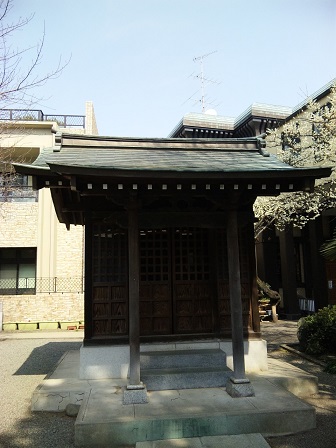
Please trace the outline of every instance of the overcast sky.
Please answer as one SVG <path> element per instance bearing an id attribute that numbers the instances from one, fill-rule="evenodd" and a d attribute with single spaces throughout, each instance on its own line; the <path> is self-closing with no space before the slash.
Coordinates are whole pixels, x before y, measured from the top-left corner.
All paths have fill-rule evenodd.
<path id="1" fill-rule="evenodd" d="M 201 112 L 200 60 L 193 60 L 204 55 L 204 75 L 210 82 L 205 84 L 207 108 L 215 108 L 219 115 L 236 117 L 254 102 L 293 107 L 306 97 L 336 77 L 336 0 L 73 0 L 14 0 L 12 18 L 34 14 L 32 21 L 19 32 L 17 45 L 34 45 L 42 35 L 44 25 L 46 34 L 43 60 L 38 69 L 42 73 L 57 65 L 60 56 L 65 60 L 72 57 L 59 79 L 51 80 L 35 94 L 44 99 L 37 107 L 49 114 L 85 114 L 85 101 L 90 100 L 94 103 L 99 133 L 103 135 L 165 137 L 187 112 Z"/>

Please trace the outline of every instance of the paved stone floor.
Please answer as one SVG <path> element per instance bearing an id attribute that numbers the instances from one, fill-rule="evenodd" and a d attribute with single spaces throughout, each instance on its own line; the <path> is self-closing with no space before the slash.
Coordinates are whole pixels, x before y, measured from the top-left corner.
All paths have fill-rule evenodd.
<path id="1" fill-rule="evenodd" d="M 30 408 L 30 400 L 33 391 L 66 350 L 77 349 L 81 345 L 82 333 L 59 332 L 55 333 L 48 332 L 22 333 L 17 332 L 13 334 L 1 332 L 0 337 L 0 382 L 1 386 L 0 399 L 0 448 L 74 448 L 74 419 L 61 414 L 47 413 L 31 413 Z M 269 445 L 273 448 L 334 448 L 336 444 L 336 375 L 331 375 L 324 372 L 322 367 L 286 351 L 280 348 L 281 344 L 296 343 L 296 322 L 288 321 L 279 321 L 276 325 L 271 322 L 262 322 L 262 333 L 268 344 L 270 357 L 284 360 L 318 377 L 319 381 L 319 393 L 305 400 L 316 408 L 317 416 L 317 428 L 304 433 L 286 436 L 267 438 Z"/>
<path id="2" fill-rule="evenodd" d="M 297 323 L 293 321 L 280 321 L 276 324 L 269 322 L 262 322 L 262 333 L 264 337 L 268 342 L 269 357 L 285 361 L 307 372 L 317 376 L 319 384 L 319 393 L 304 400 L 316 408 L 317 428 L 310 431 L 292 435 L 277 437 L 267 438 L 267 441 L 272 448 L 334 448 L 336 445 L 336 376 L 323 372 L 323 367 L 286 350 L 281 349 L 281 344 L 290 344 L 297 343 Z"/>

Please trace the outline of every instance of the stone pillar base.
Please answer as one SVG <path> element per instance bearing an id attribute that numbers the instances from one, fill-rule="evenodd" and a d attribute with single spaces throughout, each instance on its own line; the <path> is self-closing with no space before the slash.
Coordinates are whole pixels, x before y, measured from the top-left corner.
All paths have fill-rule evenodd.
<path id="1" fill-rule="evenodd" d="M 123 393 L 123 403 L 124 405 L 135 404 L 145 404 L 149 402 L 148 398 L 146 386 L 142 384 L 138 385 L 129 385 L 124 388 Z"/>
<path id="2" fill-rule="evenodd" d="M 245 397 L 250 397 L 255 396 L 255 393 L 252 385 L 248 379 L 240 379 L 230 378 L 227 383 L 226 386 L 226 391 L 230 396 L 234 398 Z"/>

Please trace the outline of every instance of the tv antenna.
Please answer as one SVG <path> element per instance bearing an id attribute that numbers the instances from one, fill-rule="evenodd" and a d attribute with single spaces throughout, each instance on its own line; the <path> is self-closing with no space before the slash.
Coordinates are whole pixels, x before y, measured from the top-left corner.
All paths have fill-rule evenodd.
<path id="1" fill-rule="evenodd" d="M 209 82 L 219 84 L 218 82 L 208 79 L 207 80 L 204 76 L 204 59 L 212 54 L 216 53 L 217 51 L 216 49 L 215 51 L 208 53 L 198 57 L 193 58 L 194 63 L 195 62 L 200 62 L 201 70 L 200 74 L 195 77 L 201 80 L 201 97 L 202 113 L 206 112 L 205 111 L 205 82 Z"/>

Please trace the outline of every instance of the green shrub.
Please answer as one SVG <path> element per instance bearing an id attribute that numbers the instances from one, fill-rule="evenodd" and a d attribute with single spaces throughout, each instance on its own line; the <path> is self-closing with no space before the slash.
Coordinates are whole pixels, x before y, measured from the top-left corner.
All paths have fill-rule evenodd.
<path id="1" fill-rule="evenodd" d="M 298 337 L 302 350 L 308 354 L 317 355 L 328 353 L 336 353 L 336 306 L 330 306 L 319 310 L 316 314 L 300 319 L 298 323 Z"/>
<path id="2" fill-rule="evenodd" d="M 336 374 L 336 361 L 329 361 L 326 366 L 324 370 L 325 372 L 333 374 Z"/>

